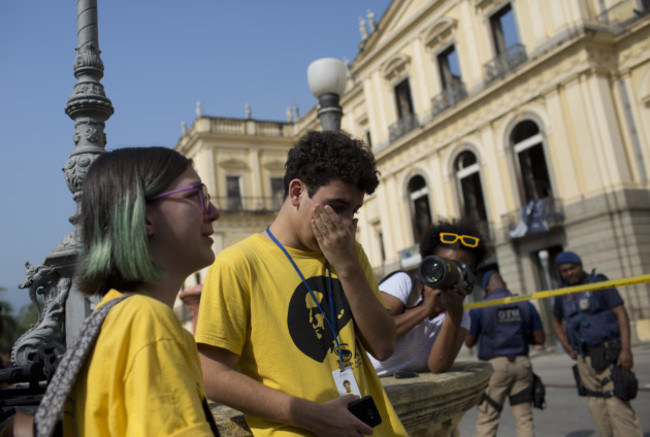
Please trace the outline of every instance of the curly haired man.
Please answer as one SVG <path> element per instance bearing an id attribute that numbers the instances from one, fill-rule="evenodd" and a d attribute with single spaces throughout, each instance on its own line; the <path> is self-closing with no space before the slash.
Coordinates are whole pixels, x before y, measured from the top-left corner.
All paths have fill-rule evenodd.
<path id="1" fill-rule="evenodd" d="M 362 205 L 364 195 L 373 193 L 379 181 L 373 155 L 363 143 L 343 133 L 309 131 L 288 153 L 284 183 L 285 198 L 277 217 L 266 229 L 221 252 L 209 272 L 203 289 L 196 334 L 209 397 L 244 412 L 254 436 L 355 436 L 372 433 L 376 436 L 407 436 L 406 432 L 396 415 L 366 354 L 385 359 L 393 353 L 395 346 L 395 326 L 382 300 L 365 253 L 355 239 L 357 220 L 354 216 Z M 348 411 L 347 405 L 359 397 L 341 388 L 346 380 L 357 385 L 362 396 L 372 396 L 383 422 L 374 429 Z"/>

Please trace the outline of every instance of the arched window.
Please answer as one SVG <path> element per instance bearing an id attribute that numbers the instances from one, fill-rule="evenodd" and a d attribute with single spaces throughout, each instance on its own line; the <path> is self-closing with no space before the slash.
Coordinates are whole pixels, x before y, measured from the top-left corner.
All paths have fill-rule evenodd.
<path id="1" fill-rule="evenodd" d="M 409 180 L 407 188 L 411 202 L 412 221 L 414 237 L 415 241 L 418 242 L 421 236 L 432 223 L 432 216 L 429 201 L 428 190 L 425 179 L 421 175 L 416 175 Z"/>
<path id="2" fill-rule="evenodd" d="M 479 165 L 475 155 L 469 151 L 464 151 L 457 157 L 454 167 L 460 201 L 462 216 L 476 222 L 482 234 L 487 238 L 488 232 L 487 217 L 479 169 Z"/>
<path id="3" fill-rule="evenodd" d="M 516 159 L 518 166 L 523 198 L 523 205 L 531 201 L 545 198 L 552 197 L 550 180 L 543 147 L 543 137 L 537 124 L 530 120 L 524 120 L 515 126 L 511 135 L 511 140 Z"/>

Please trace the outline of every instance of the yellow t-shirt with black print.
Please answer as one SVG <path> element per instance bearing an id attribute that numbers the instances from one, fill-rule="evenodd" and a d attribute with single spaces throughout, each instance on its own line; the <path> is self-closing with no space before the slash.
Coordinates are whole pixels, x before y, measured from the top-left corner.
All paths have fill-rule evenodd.
<path id="1" fill-rule="evenodd" d="M 329 298 L 329 281 L 326 260 L 320 252 L 310 252 L 286 248 L 314 293 L 313 298 L 286 256 L 274 242 L 261 235 L 257 234 L 223 250 L 210 268 L 203 287 L 195 338 L 197 342 L 225 349 L 240 356 L 238 370 L 271 388 L 302 398 L 317 402 L 326 402 L 340 396 L 331 372 L 339 368 L 335 341 L 332 331 L 315 303 L 314 298 L 330 320 L 333 309 L 338 341 L 346 365 L 351 367 L 362 396 L 372 395 L 382 418 L 382 424 L 374 429 L 374 436 L 407 436 L 356 334 L 349 306 L 336 272 L 331 271 L 331 284 L 334 308 Z M 305 430 L 247 415 L 246 420 L 255 436 L 294 436 L 308 434 Z M 377 299 L 383 302 L 366 256 L 361 246 L 357 244 L 357 256 Z"/>

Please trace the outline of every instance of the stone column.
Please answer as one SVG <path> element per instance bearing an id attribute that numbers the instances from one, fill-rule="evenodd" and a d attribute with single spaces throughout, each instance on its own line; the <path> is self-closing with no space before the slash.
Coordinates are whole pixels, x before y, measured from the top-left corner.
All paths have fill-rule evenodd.
<path id="1" fill-rule="evenodd" d="M 46 377 L 50 377 L 56 365 L 56 357 L 64 352 L 66 341 L 70 340 L 89 311 L 90 304 L 77 290 L 72 280 L 73 266 L 78 250 L 78 221 L 81 192 L 86 173 L 92 162 L 105 151 L 106 139 L 104 132 L 104 123 L 112 114 L 114 110 L 100 82 L 104 72 L 98 42 L 97 15 L 97 0 L 77 0 L 78 43 L 73 68 L 77 82 L 65 108 L 66 113 L 74 121 L 75 131 L 73 138 L 75 149 L 63 168 L 67 184 L 77 205 L 77 209 L 69 219 L 75 229 L 62 239 L 58 247 L 49 253 L 42 265 L 27 265 L 26 279 L 20 288 L 29 288 L 30 297 L 39 310 L 39 319 L 37 324 L 19 338 L 12 351 L 12 359 L 17 366 L 27 367 L 40 362 Z M 44 297 L 43 308 L 39 307 L 37 300 L 39 294 Z"/>

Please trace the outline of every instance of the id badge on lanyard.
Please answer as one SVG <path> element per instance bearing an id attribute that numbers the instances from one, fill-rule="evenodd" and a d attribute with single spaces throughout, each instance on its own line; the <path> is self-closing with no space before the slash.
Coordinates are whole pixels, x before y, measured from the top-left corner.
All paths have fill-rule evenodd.
<path id="1" fill-rule="evenodd" d="M 361 396 L 361 393 L 358 386 L 352 370 L 349 366 L 344 367 L 346 368 L 334 370 L 332 373 L 335 384 L 339 393 L 339 395 L 343 396 L 349 394 L 355 394 Z"/>
<path id="2" fill-rule="evenodd" d="M 332 373 L 335 384 L 340 395 L 354 394 L 361 395 L 356 379 L 350 366 L 345 366 L 344 360 L 338 338 L 338 332 L 335 325 L 336 321 L 335 315 L 333 295 L 332 296 L 331 273 L 329 263 L 327 264 L 328 276 L 328 293 L 331 304 L 332 313 L 328 316 L 323 309 L 314 295 L 313 291 L 309 285 L 291 256 L 281 243 L 275 237 L 267 226 L 266 231 L 271 239 L 284 253 L 300 277 L 323 317 L 327 325 L 332 332 L 336 345 L 336 349 L 338 356 L 339 369 L 333 371 Z"/>

